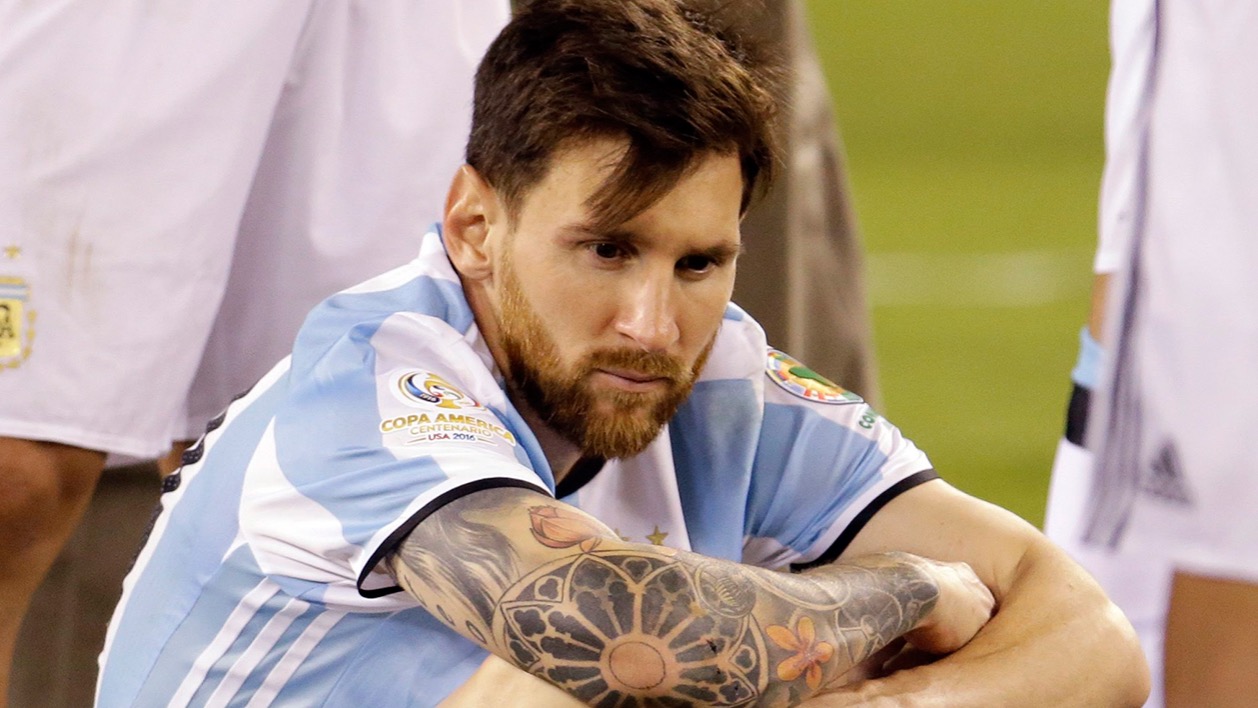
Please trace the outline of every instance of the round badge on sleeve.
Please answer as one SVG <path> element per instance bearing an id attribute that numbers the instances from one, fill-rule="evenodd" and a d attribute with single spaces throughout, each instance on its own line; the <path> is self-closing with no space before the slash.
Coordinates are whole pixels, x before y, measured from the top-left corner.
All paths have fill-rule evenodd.
<path id="1" fill-rule="evenodd" d="M 769 378 L 786 391 L 801 398 L 819 403 L 836 404 L 862 403 L 863 399 L 858 395 L 843 388 L 812 370 L 787 354 L 769 347 L 767 355 L 766 372 Z"/>

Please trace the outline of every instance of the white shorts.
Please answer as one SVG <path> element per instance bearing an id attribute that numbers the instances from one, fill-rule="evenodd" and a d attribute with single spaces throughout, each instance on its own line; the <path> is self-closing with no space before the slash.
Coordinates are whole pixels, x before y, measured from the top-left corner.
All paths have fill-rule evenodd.
<path id="1" fill-rule="evenodd" d="M 1258 60 L 1258 6 L 1249 0 L 1233 0 L 1200 6 L 1189 3 L 1159 3 L 1158 38 L 1153 89 L 1146 96 L 1148 118 L 1141 223 L 1133 248 L 1134 271 L 1118 291 L 1110 341 L 1117 342 L 1111 390 L 1096 431 L 1098 472 L 1088 523 L 1089 539 L 1119 549 L 1167 559 L 1181 570 L 1258 583 L 1258 475 L 1255 471 L 1255 432 L 1258 428 L 1258 180 L 1258 86 L 1251 73 Z"/>
<path id="2" fill-rule="evenodd" d="M 0 435 L 54 441 L 134 456 L 161 454 L 173 439 L 193 437 L 233 394 L 246 388 L 291 348 L 291 336 L 310 307 L 327 294 L 414 257 L 420 235 L 439 217 L 450 178 L 462 159 L 470 113 L 472 76 L 477 60 L 509 16 L 508 0 L 346 0 L 97 2 L 8 3 L 0 7 Z"/>

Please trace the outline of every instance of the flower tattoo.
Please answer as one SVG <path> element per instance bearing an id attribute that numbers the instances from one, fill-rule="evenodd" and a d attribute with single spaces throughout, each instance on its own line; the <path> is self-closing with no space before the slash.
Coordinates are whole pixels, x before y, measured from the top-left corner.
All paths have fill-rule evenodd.
<path id="1" fill-rule="evenodd" d="M 598 545 L 603 532 L 602 528 L 585 517 L 565 509 L 548 506 L 535 506 L 529 508 L 529 514 L 533 536 L 540 543 L 550 548 L 561 549 L 578 545 L 583 552 L 590 552 Z"/>
<path id="2" fill-rule="evenodd" d="M 772 625 L 767 627 L 766 632 L 771 640 L 779 647 L 795 653 L 777 665 L 777 676 L 784 681 L 793 681 L 803 674 L 809 688 L 815 690 L 820 686 L 822 675 L 822 666 L 832 658 L 834 651 L 833 645 L 823 641 L 817 641 L 814 624 L 810 617 L 805 616 L 798 619 L 795 631 L 781 625 Z"/>

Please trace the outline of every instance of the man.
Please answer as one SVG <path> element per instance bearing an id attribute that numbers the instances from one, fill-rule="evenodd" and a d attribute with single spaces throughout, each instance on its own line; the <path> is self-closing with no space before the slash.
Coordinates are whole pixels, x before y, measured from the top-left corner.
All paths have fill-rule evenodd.
<path id="1" fill-rule="evenodd" d="M 1106 313 L 1106 344 L 1113 357 L 1100 378 L 1098 416 L 1088 429 L 1089 445 L 1095 450 L 1096 469 L 1080 527 L 1094 554 L 1112 553 L 1119 561 L 1141 563 L 1146 581 L 1132 596 L 1166 624 L 1161 659 L 1166 706 L 1251 706 L 1258 684 L 1250 668 L 1258 661 L 1253 637 L 1258 628 L 1258 532 L 1258 489 L 1253 472 L 1254 391 L 1258 389 L 1258 320 L 1253 313 L 1258 252 L 1258 136 L 1252 118 L 1258 107 L 1258 87 L 1247 69 L 1258 59 L 1252 39 L 1258 28 L 1258 6 L 1234 0 L 1207 4 L 1148 2 L 1143 16 L 1127 11 L 1128 31 L 1143 31 L 1147 57 L 1141 68 L 1144 79 L 1128 98 L 1138 119 L 1125 124 L 1126 140 L 1139 148 L 1132 165 L 1131 229 Z M 1116 56 L 1115 70 L 1133 70 L 1134 55 Z"/>
<path id="2" fill-rule="evenodd" d="M 25 607 L 86 507 L 108 455 L 150 459 L 168 451 L 174 439 L 195 438 L 230 399 L 286 353 L 305 313 L 322 298 L 412 256 L 462 157 L 461 142 L 470 122 L 471 82 L 482 52 L 509 17 L 508 0 L 375 0 L 365 3 L 274 0 L 226 5 L 212 0 L 146 3 L 114 0 L 84 3 L 0 3 L 0 301 L 14 305 L 14 336 L 0 341 L 0 627 L 0 705 L 5 704 L 10 665 Z M 109 610 L 139 536 L 105 514 L 105 524 L 85 529 L 53 587 L 44 586 L 23 635 L 11 698 L 16 706 L 85 704 L 66 676 L 93 672 Z M 107 475 L 106 492 L 121 495 L 141 527 L 150 516 L 159 482 L 150 467 L 139 484 L 128 475 Z M 115 592 L 101 615 L 94 595 Z M 124 558 L 102 572 L 99 557 Z"/>
<path id="3" fill-rule="evenodd" d="M 769 100 L 751 51 L 706 16 L 662 0 L 536 0 L 494 41 L 479 70 L 467 164 L 454 176 L 441 226 L 427 237 L 416 261 L 334 296 L 311 313 L 288 358 L 216 420 L 169 485 L 161 516 L 129 579 L 102 657 L 98 704 L 433 705 L 462 686 L 491 653 L 590 704 L 794 705 L 814 697 L 837 700 L 916 695 L 954 704 L 1134 705 L 1144 698 L 1145 670 L 1129 626 L 1085 575 L 1024 522 L 947 487 L 916 448 L 860 400 L 767 344 L 759 327 L 730 301 L 742 214 L 773 166 Z M 848 687 L 847 679 L 882 675 L 881 652 L 898 640 L 945 659 Z M 911 665 L 921 657 L 906 654 L 887 666 Z"/>
<path id="4" fill-rule="evenodd" d="M 0 509 L 0 637 L 20 621 L 20 604 L 35 591 L 16 648 L 9 700 L 16 706 L 83 705 L 92 689 L 61 677 L 94 672 L 104 628 L 160 488 L 151 464 L 107 468 L 80 525 L 37 591 L 34 585 L 100 468 L 100 457 L 87 458 L 87 470 L 42 462 L 73 453 L 55 445 L 36 445 L 37 458 L 7 452 L 40 439 L 107 452 L 138 451 L 124 433 L 158 423 L 182 441 L 160 464 L 167 473 L 223 406 L 286 354 L 306 312 L 325 296 L 411 257 L 458 164 L 470 114 L 471 75 L 480 53 L 506 20 L 506 0 L 372 2 L 351 14 L 338 4 L 262 2 L 208 24 L 203 16 L 215 3 L 184 1 L 178 13 L 157 13 L 116 0 L 112 4 L 22 5 L 0 23 L 0 62 L 23 69 L 0 76 L 0 134 L 21 135 L 27 122 L 46 126 L 45 114 L 69 123 L 75 159 L 63 161 L 60 149 L 33 149 L 0 197 L 0 212 L 43 214 L 0 234 L 0 278 L 17 274 L 38 294 L 39 346 L 24 340 L 36 327 L 19 322 L 8 341 L 0 325 L 0 361 L 17 365 L 0 382 L 0 436 L 0 479 L 17 501 Z M 777 130 L 783 156 L 782 176 L 743 221 L 744 264 L 735 299 L 764 322 L 771 338 L 877 404 L 859 246 L 825 86 L 798 0 L 721 0 L 718 8 L 788 60 L 772 87 L 787 108 Z M 82 223 L 94 226 L 107 211 L 117 228 L 84 228 L 79 241 L 101 260 L 90 301 L 61 286 L 78 252 L 67 247 L 74 229 L 49 234 L 44 225 L 77 212 L 79 201 L 92 204 Z M 197 313 L 159 316 L 156 307 L 101 306 L 120 294 L 161 291 L 174 304 L 184 289 L 199 289 Z M 50 392 L 66 382 L 89 378 L 99 387 L 91 398 L 78 389 L 73 408 L 40 412 L 28 402 L 61 400 Z M 208 143 L 219 156 L 250 152 L 224 176 L 213 161 L 192 172 L 185 167 Z M 113 341 L 123 325 L 147 350 L 60 344 L 68 330 L 88 342 Z M 101 126 L 101 112 L 138 132 L 125 140 Z M 231 252 L 230 268 L 211 268 L 217 277 L 186 278 Z M 181 176 L 156 190 L 136 173 Z M 174 259 L 165 270 L 132 269 L 161 256 Z M 199 72 L 175 59 L 195 45 Z M 142 443 L 154 452 L 169 442 L 163 432 Z M 192 215 L 170 223 L 150 217 L 167 211 Z M 210 248 L 196 256 L 185 247 L 190 238 Z M 248 190 L 216 188 L 222 182 L 248 184 Z M 200 353 L 187 345 L 204 337 L 209 336 Z M 262 47 L 237 39 L 262 36 Z M 61 477 L 88 479 L 63 487 Z"/>
<path id="5" fill-rule="evenodd" d="M 1144 97 L 1148 95 L 1156 40 L 1156 3 L 1152 0 L 1115 0 L 1110 7 L 1110 40 L 1112 67 L 1108 83 L 1105 119 L 1106 158 L 1099 203 L 1098 235 L 1091 312 L 1086 326 L 1081 330 L 1079 358 L 1072 373 L 1073 390 L 1067 414 L 1066 433 L 1057 448 L 1045 517 L 1044 533 L 1077 560 L 1098 582 L 1131 621 L 1139 637 L 1151 671 L 1151 691 L 1145 708 L 1162 708 L 1162 650 L 1172 570 L 1165 561 L 1142 554 L 1097 547 L 1083 542 L 1084 513 L 1091 490 L 1094 460 L 1086 445 L 1097 444 L 1095 431 L 1087 432 L 1089 413 L 1104 372 L 1104 320 L 1111 282 L 1125 266 L 1126 253 L 1140 218 L 1143 148 L 1143 121 L 1148 120 Z"/>

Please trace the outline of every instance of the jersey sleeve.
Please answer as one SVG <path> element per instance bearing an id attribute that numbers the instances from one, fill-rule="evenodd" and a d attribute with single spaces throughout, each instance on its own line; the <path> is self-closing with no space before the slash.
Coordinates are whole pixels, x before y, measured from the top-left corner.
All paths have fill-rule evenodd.
<path id="1" fill-rule="evenodd" d="M 472 347 L 470 312 L 464 328 L 443 318 L 395 310 L 377 320 L 357 323 L 326 342 L 299 343 L 294 354 L 290 389 L 268 433 L 271 443 L 260 446 L 251 464 L 241 516 L 243 532 L 263 571 L 301 592 L 303 582 L 313 583 L 350 606 L 400 591 L 380 562 L 386 554 L 429 514 L 455 498 L 488 487 L 517 486 L 552 495 L 549 471 L 538 467 L 517 435 L 524 428 L 494 377 L 488 355 Z M 394 602 L 409 603 L 403 592 Z"/>
<path id="2" fill-rule="evenodd" d="M 844 390 L 781 352 L 770 349 L 764 391 L 764 410 L 755 457 L 747 511 L 743 562 L 768 567 L 804 567 L 836 559 L 875 512 L 900 493 L 936 476 L 926 456 L 857 395 Z"/>

